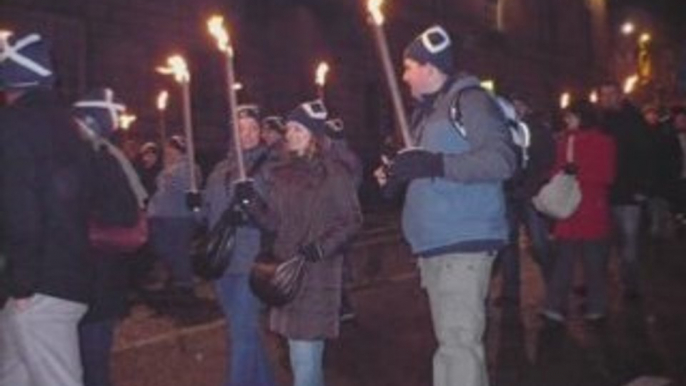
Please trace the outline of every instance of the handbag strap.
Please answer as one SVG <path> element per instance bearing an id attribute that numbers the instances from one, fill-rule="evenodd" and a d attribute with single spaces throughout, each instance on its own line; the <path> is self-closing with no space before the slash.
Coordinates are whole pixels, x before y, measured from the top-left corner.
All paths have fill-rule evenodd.
<path id="1" fill-rule="evenodd" d="M 572 133 L 568 138 L 566 146 L 566 162 L 569 163 L 573 163 L 574 161 L 574 147 L 575 137 Z"/>

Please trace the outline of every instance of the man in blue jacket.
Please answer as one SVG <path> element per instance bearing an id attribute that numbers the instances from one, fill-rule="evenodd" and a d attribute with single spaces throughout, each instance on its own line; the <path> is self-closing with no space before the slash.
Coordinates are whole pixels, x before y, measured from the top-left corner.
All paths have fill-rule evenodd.
<path id="1" fill-rule="evenodd" d="M 433 361 L 434 386 L 482 386 L 488 384 L 485 355 L 482 340 L 485 327 L 485 300 L 488 290 L 492 263 L 498 249 L 505 245 L 508 233 L 502 184 L 516 170 L 516 159 L 504 116 L 492 96 L 479 87 L 479 79 L 465 74 L 454 76 L 451 38 L 441 26 L 433 26 L 412 41 L 405 50 L 403 78 L 417 103 L 411 122 L 415 147 L 400 152 L 389 166 L 386 175 L 377 174 L 382 183 L 386 176 L 390 184 L 409 182 L 403 213 L 403 231 L 419 261 L 422 285 L 428 292 L 434 328 L 439 345 Z"/>

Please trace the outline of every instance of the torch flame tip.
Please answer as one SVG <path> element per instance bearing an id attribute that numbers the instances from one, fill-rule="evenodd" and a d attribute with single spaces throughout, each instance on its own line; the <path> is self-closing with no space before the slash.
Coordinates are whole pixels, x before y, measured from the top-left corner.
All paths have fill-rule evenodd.
<path id="1" fill-rule="evenodd" d="M 207 24 L 209 33 L 214 37 L 217 42 L 217 46 L 221 52 L 226 52 L 232 54 L 229 35 L 224 25 L 224 20 L 223 16 L 217 15 L 213 15 L 208 20 Z"/>
<path id="2" fill-rule="evenodd" d="M 383 24 L 384 20 L 384 16 L 380 9 L 382 5 L 384 0 L 368 0 L 367 6 L 368 12 L 369 12 L 373 22 L 379 26 Z"/>
<path id="3" fill-rule="evenodd" d="M 175 79 L 178 83 L 186 83 L 190 81 L 190 76 L 187 64 L 183 56 L 176 54 L 178 55 L 173 55 L 167 58 L 167 66 L 165 67 L 161 66 L 156 68 L 157 72 L 161 74 L 168 75 L 173 75 Z"/>

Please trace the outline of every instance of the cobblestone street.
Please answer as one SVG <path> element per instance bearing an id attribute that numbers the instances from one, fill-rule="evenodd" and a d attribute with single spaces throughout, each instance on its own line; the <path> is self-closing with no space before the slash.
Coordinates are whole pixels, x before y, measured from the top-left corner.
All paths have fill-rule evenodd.
<path id="1" fill-rule="evenodd" d="M 672 242 L 659 253 L 649 247 L 643 257 L 644 297 L 638 302 L 623 301 L 620 293 L 615 256 L 611 270 L 611 316 L 603 325 L 590 325 L 580 316 L 583 305 L 582 291 L 575 291 L 570 311 L 571 317 L 565 326 L 550 326 L 537 315 L 543 296 L 538 268 L 527 255 L 523 257 L 523 299 L 520 307 L 501 306 L 495 301 L 500 288 L 500 276 L 494 275 L 488 309 L 489 323 L 486 338 L 491 384 L 497 386 L 620 386 L 635 381 L 637 385 L 686 385 L 686 310 L 686 286 L 683 277 L 686 272 L 683 244 Z M 327 346 L 325 369 L 328 384 L 334 386 L 422 386 L 431 384 L 431 357 L 435 345 L 426 300 L 407 250 L 393 228 L 369 233 L 358 243 L 352 254 L 355 276 L 351 291 L 357 314 L 355 321 L 344 323 L 340 338 Z M 203 301 L 181 314 L 171 317 L 142 304 L 135 306 L 120 328 L 114 360 L 115 380 L 121 386 L 187 385 L 191 386 L 220 385 L 225 364 L 224 322 L 214 302 L 211 287 L 203 283 L 200 291 Z M 273 364 L 281 385 L 290 383 L 287 359 L 277 337 L 265 332 Z"/>

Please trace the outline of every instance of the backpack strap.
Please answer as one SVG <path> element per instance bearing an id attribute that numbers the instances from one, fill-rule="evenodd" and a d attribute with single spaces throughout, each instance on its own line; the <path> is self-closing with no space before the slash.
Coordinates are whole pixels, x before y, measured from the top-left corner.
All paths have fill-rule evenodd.
<path id="1" fill-rule="evenodd" d="M 466 137 L 467 133 L 462 120 L 463 114 L 461 108 L 461 99 L 464 93 L 479 90 L 485 92 L 487 91 L 484 88 L 478 85 L 471 86 L 465 87 L 458 91 L 452 104 L 449 112 L 452 125 L 462 137 Z"/>

